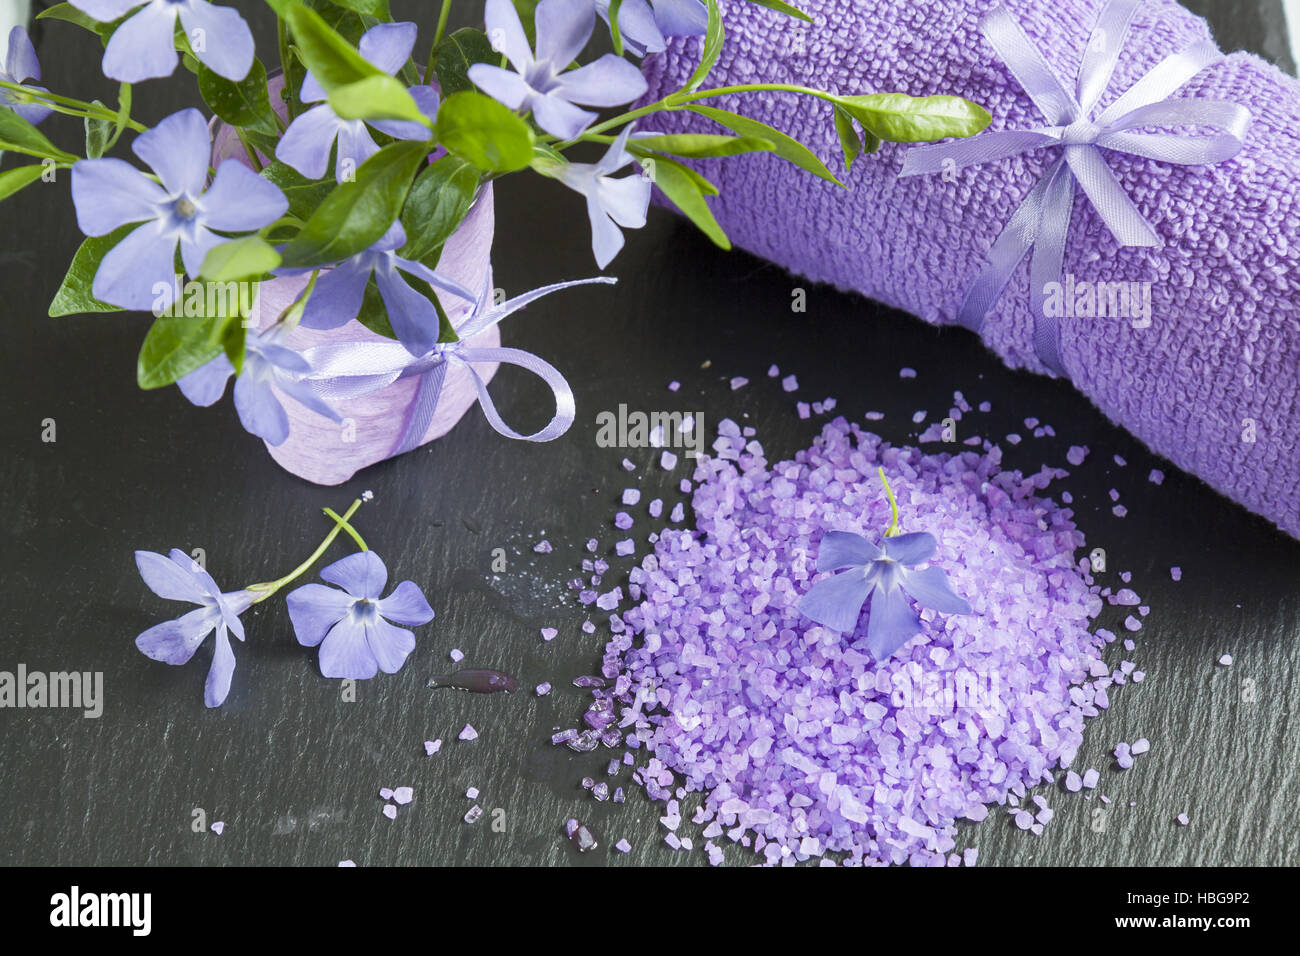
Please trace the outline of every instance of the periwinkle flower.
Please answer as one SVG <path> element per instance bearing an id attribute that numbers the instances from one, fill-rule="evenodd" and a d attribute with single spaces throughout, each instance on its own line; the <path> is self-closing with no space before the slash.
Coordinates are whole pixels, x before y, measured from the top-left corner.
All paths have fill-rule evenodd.
<path id="1" fill-rule="evenodd" d="M 536 54 L 530 48 L 521 22 L 511 0 L 486 0 L 485 23 L 494 47 L 504 53 L 516 73 L 484 62 L 472 65 L 467 75 L 479 88 L 511 109 L 530 110 L 540 128 L 565 140 L 577 137 L 597 115 L 580 106 L 608 107 L 631 102 L 647 91 L 646 81 L 635 65 L 612 53 L 574 70 L 566 70 L 582 50 L 594 29 L 595 9 L 591 0 L 541 0 L 535 12 Z"/>
<path id="2" fill-rule="evenodd" d="M 106 49 L 102 66 L 104 74 L 110 78 L 129 83 L 170 75 L 176 68 L 178 57 L 174 42 L 174 32 L 178 17 L 196 58 L 215 73 L 234 82 L 246 78 L 254 58 L 254 41 L 247 23 L 237 11 L 201 0 L 111 0 L 69 0 L 70 4 L 101 23 L 112 23 L 132 11 L 137 11 L 113 32 Z"/>
<path id="3" fill-rule="evenodd" d="M 36 89 L 45 89 L 28 82 L 41 80 L 41 68 L 33 45 L 24 27 L 19 25 L 12 27 L 9 35 L 5 61 L 0 70 L 0 79 L 12 83 L 28 85 Z M 15 91 L 0 89 L 0 106 L 9 107 L 29 123 L 38 124 L 52 112 L 51 108 L 41 101 Z"/>
<path id="4" fill-rule="evenodd" d="M 662 52 L 666 47 L 664 36 L 657 23 L 654 12 L 645 0 L 623 0 L 619 10 L 618 21 L 620 32 L 625 48 L 634 55 L 641 56 L 648 52 Z M 611 5 L 610 0 L 594 0 L 595 11 L 606 24 L 610 23 L 609 11 Z"/>
<path id="5" fill-rule="evenodd" d="M 800 612 L 821 625 L 845 633 L 855 632 L 864 603 L 871 597 L 867 641 L 868 649 L 876 660 L 882 662 L 921 630 L 921 622 L 907 600 L 908 595 L 922 605 L 946 614 L 970 614 L 971 605 L 951 591 L 944 573 L 939 567 L 914 568 L 932 558 L 937 546 L 933 536 L 923 531 L 883 538 L 883 550 L 855 532 L 828 531 L 822 538 L 817 555 L 817 570 L 840 572 L 815 583 L 798 603 Z"/>
<path id="6" fill-rule="evenodd" d="M 602 157 L 594 164 L 565 164 L 554 173 L 565 185 L 585 196 L 592 230 L 592 247 L 598 266 L 603 269 L 617 254 L 625 243 L 620 227 L 639 228 L 644 227 L 651 194 L 651 182 L 638 171 L 621 178 L 613 178 L 613 174 L 636 160 L 625 150 L 631 127 L 627 125 L 621 132 Z"/>
<path id="7" fill-rule="evenodd" d="M 288 438 L 290 429 L 287 414 L 274 392 L 273 386 L 317 413 L 337 422 L 342 419 L 332 407 L 317 396 L 303 379 L 311 370 L 307 361 L 297 352 L 279 343 L 283 334 L 277 326 L 265 332 L 247 329 L 243 368 L 235 383 L 234 402 L 241 423 L 246 430 L 273 445 L 280 445 Z M 234 369 L 225 353 L 178 380 L 177 384 L 187 399 L 197 406 L 210 406 L 220 398 Z"/>
<path id="8" fill-rule="evenodd" d="M 358 315 L 369 279 L 373 273 L 391 325 L 399 341 L 414 355 L 423 355 L 431 349 L 439 337 L 439 318 L 433 304 L 403 278 L 402 272 L 421 279 L 433 287 L 470 302 L 475 300 L 474 293 L 419 262 L 401 257 L 396 252 L 406 243 L 406 235 L 400 221 L 395 221 L 381 238 L 371 247 L 322 271 L 305 306 L 301 323 L 304 327 L 319 330 L 336 329 Z M 289 275 L 309 270 L 284 268 L 279 274 Z"/>
<path id="9" fill-rule="evenodd" d="M 330 678 L 369 679 L 379 671 L 394 673 L 400 669 L 416 644 L 413 633 L 390 622 L 414 627 L 431 621 L 435 614 L 419 587 L 410 580 L 403 581 L 385 598 L 380 597 L 389 577 L 385 564 L 373 550 L 354 553 L 324 568 L 319 577 L 343 590 L 314 583 L 297 588 L 286 598 L 291 620 L 299 643 L 305 646 L 320 646 L 319 661 L 322 674 Z"/>
<path id="10" fill-rule="evenodd" d="M 205 702 L 208 707 L 220 707 L 229 692 L 235 661 L 228 635 L 231 631 L 242 642 L 246 634 L 239 616 L 252 605 L 255 595 L 250 590 L 222 593 L 212 577 L 198 562 L 178 549 L 171 549 L 169 558 L 154 552 L 141 550 L 135 552 L 136 563 L 143 580 L 154 593 L 163 598 L 198 604 L 199 608 L 176 619 L 151 627 L 136 638 L 136 645 L 147 657 L 173 665 L 181 665 L 189 661 L 210 632 L 216 631 L 214 651 L 205 686 Z"/>
<path id="11" fill-rule="evenodd" d="M 707 31 L 708 15 L 705 7 L 701 0 L 649 0 L 653 9 L 654 18 L 661 33 L 666 37 L 704 35 Z"/>
<path id="12" fill-rule="evenodd" d="M 367 124 L 396 139 L 422 140 L 429 137 L 429 129 L 414 121 L 342 120 L 327 103 L 328 93 L 308 71 L 301 87 L 300 96 L 304 103 L 320 103 L 294 119 L 286 130 L 276 149 L 276 158 L 313 180 L 324 176 L 332 149 L 337 141 L 335 176 L 339 183 L 350 179 L 358 166 L 380 149 L 367 128 Z M 409 59 L 417 37 L 417 25 L 411 22 L 380 23 L 366 31 L 360 39 L 358 49 L 362 57 L 378 69 L 394 76 Z M 409 89 L 419 108 L 431 120 L 436 118 L 439 106 L 439 95 L 431 86 L 421 85 Z"/>
<path id="13" fill-rule="evenodd" d="M 186 271 L 192 277 L 197 276 L 208 251 L 225 240 L 213 230 L 244 232 L 260 229 L 282 216 L 289 206 L 280 189 L 234 160 L 223 161 L 205 191 L 211 146 L 208 126 L 198 110 L 191 107 L 170 115 L 134 140 L 131 150 L 155 172 L 162 185 L 120 158 L 81 159 L 72 168 L 71 190 L 80 229 L 88 236 L 105 236 L 126 223 L 142 223 L 103 257 L 92 284 L 92 293 L 101 301 L 128 309 L 166 309 L 175 298 L 174 261 L 178 244 Z"/>

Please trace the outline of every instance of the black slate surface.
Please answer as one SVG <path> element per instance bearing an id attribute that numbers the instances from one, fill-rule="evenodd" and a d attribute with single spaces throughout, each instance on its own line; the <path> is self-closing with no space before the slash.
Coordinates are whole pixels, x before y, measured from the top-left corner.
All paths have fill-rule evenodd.
<path id="1" fill-rule="evenodd" d="M 64 711 L 0 710 L 0 862 L 12 864 L 399 864 L 703 864 L 703 854 L 669 851 L 653 806 L 633 789 L 627 805 L 597 805 L 578 786 L 583 775 L 602 776 L 611 751 L 576 756 L 547 742 L 554 728 L 576 725 L 585 704 L 570 678 L 597 668 L 604 634 L 582 635 L 583 611 L 565 588 L 593 535 L 610 548 L 624 453 L 638 463 L 641 487 L 672 492 L 685 467 L 668 476 L 651 465 L 658 453 L 597 447 L 595 414 L 618 407 L 702 412 L 710 426 L 726 415 L 756 427 L 773 460 L 807 446 L 821 425 L 795 416 L 792 398 L 838 397 L 840 414 L 887 413 L 873 428 L 895 443 L 914 440 L 913 410 L 941 417 L 956 389 L 994 409 L 962 422 L 998 440 L 1032 415 L 1054 426 L 1058 436 L 1005 447 L 1008 464 L 1028 470 L 1063 462 L 1069 444 L 1089 444 L 1093 453 L 1066 483 L 1090 545 L 1106 548 L 1111 585 L 1126 568 L 1151 612 L 1132 655 L 1147 681 L 1114 691 L 1110 710 L 1090 724 L 1076 767 L 1099 767 L 1111 803 L 1045 790 L 1057 816 L 1040 838 L 1017 830 L 1002 813 L 961 829 L 959 847 L 978 845 L 983 864 L 1292 863 L 1299 843 L 1291 817 L 1300 753 L 1295 731 L 1300 545 L 1151 455 L 1064 384 L 1006 371 L 964 330 L 938 330 L 867 301 L 809 285 L 743 253 L 724 254 L 662 209 L 614 264 L 618 287 L 573 290 L 542 301 L 507 323 L 507 343 L 535 351 L 564 369 L 579 398 L 579 421 L 563 439 L 540 447 L 497 437 L 475 408 L 448 437 L 328 490 L 285 474 L 239 426 L 232 408 L 194 409 L 174 390 L 137 392 L 133 367 L 147 317 L 122 314 L 49 319 L 44 310 L 79 239 L 65 184 L 36 186 L 1 206 L 0 289 L 7 343 L 0 356 L 5 411 L 0 423 L 0 588 L 6 620 L 0 635 L 0 669 L 103 671 L 106 702 L 99 720 Z M 208 648 L 182 669 L 147 661 L 131 644 L 136 633 L 179 610 L 145 589 L 131 561 L 133 549 L 203 548 L 214 576 L 228 589 L 284 573 L 310 551 L 329 527 L 320 507 L 342 508 L 365 488 L 376 494 L 356 522 L 397 578 L 420 582 L 438 612 L 402 673 L 363 683 L 352 704 L 294 641 L 282 600 L 251 611 L 229 702 L 216 712 L 201 705 Z M 498 186 L 497 282 L 512 294 L 546 282 L 594 274 L 581 202 L 557 184 L 516 177 Z M 93 42 L 64 24 L 36 33 L 50 88 L 110 97 Z M 463 649 L 467 665 L 508 670 L 527 688 L 549 679 L 555 693 L 480 696 L 425 689 L 428 674 L 446 670 L 451 648 Z M 544 390 L 509 369 L 492 386 L 507 421 L 536 428 L 548 415 Z M 151 121 L 195 100 L 186 79 L 139 88 L 139 115 Z M 603 846 L 581 858 L 561 835 L 568 816 L 589 822 Z M 414 785 L 417 798 L 391 822 L 380 814 L 379 786 Z M 1108 755 L 1116 742 L 1142 736 L 1154 746 L 1124 773 Z M 764 374 L 772 361 L 800 377 L 799 395 L 788 396 Z M 461 823 L 471 785 L 488 814 L 474 827 Z M 195 810 L 226 824 L 224 835 L 192 832 Z M 49 122 L 58 141 L 77 146 L 75 123 Z M 262 49 L 269 25 L 254 3 L 234 4 L 255 14 Z M 1119 488 L 1129 516 L 1113 517 L 1108 488 Z M 1251 4 L 1212 4 L 1215 17 L 1245 25 L 1230 9 Z M 790 311 L 793 288 L 807 289 L 807 313 Z M 1273 38 L 1257 34 L 1239 41 L 1268 52 Z M 480 731 L 472 744 L 454 739 L 467 721 Z M 556 553 L 536 556 L 530 546 L 545 534 Z M 425 758 L 423 740 L 444 738 L 441 754 Z M 1163 487 L 1146 481 L 1153 465 L 1169 472 Z M 56 421 L 57 442 L 41 441 L 45 419 Z M 626 857 L 607 849 L 622 836 L 634 845 Z M 496 548 L 507 552 L 506 572 L 490 569 Z M 548 645 L 537 634 L 548 624 L 562 633 Z M 748 375 L 751 385 L 733 393 L 732 375 Z M 916 367 L 917 379 L 899 380 L 900 366 Z"/>

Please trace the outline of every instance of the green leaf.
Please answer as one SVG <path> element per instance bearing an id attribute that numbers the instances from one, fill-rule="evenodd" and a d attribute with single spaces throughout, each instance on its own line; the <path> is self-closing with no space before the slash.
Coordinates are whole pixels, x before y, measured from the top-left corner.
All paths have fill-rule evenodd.
<path id="1" fill-rule="evenodd" d="M 338 184 L 322 202 L 300 232 L 282 251 L 284 265 L 290 267 L 317 266 L 345 259 L 370 247 L 381 237 L 398 217 L 417 170 L 426 159 L 428 146 L 421 142 L 400 141 L 387 145 L 360 165 L 355 181 Z"/>
<path id="2" fill-rule="evenodd" d="M 529 43 L 530 47 L 535 47 L 536 43 L 535 22 L 535 13 L 540 0 L 513 0 L 513 4 L 519 17 Z"/>
<path id="3" fill-rule="evenodd" d="M 205 102 L 220 119 L 233 126 L 256 131 L 271 136 L 279 136 L 279 127 L 269 99 L 266 71 L 261 62 L 255 59 L 250 70 L 244 79 L 238 82 L 232 82 L 200 64 L 198 75 L 199 91 Z"/>
<path id="4" fill-rule="evenodd" d="M 241 316 L 203 316 L 169 315 L 158 317 L 147 334 L 140 352 L 137 365 L 137 382 L 142 389 L 152 389 L 169 385 L 217 357 L 223 350 L 228 323 L 240 324 Z"/>
<path id="5" fill-rule="evenodd" d="M 391 325 L 386 306 L 379 292 L 373 274 L 369 280 L 364 293 L 362 304 L 357 317 L 357 321 L 371 331 L 386 338 L 396 339 L 396 334 Z M 403 276 L 408 280 L 413 277 Z"/>
<path id="6" fill-rule="evenodd" d="M 706 79 L 717 61 L 723 47 L 725 32 L 717 0 L 704 0 L 708 14 L 707 28 L 702 47 L 701 61 L 683 88 L 683 92 L 692 92 L 698 89 Z"/>
<path id="7" fill-rule="evenodd" d="M 0 200 L 7 198 L 39 179 L 46 167 L 41 164 L 30 164 L 11 169 L 0 174 Z"/>
<path id="8" fill-rule="evenodd" d="M 108 142 L 116 125 L 116 121 L 86 116 L 83 120 L 85 135 L 85 150 L 87 158 L 101 158 L 106 150 Z M 93 105 L 104 106 L 97 99 Z"/>
<path id="9" fill-rule="evenodd" d="M 409 192 L 401 217 L 408 241 L 399 254 L 408 259 L 423 260 L 437 252 L 464 219 L 478 190 L 480 177 L 479 170 L 453 155 L 448 155 L 440 158 L 420 173 Z"/>
<path id="10" fill-rule="evenodd" d="M 42 11 L 36 15 L 35 20 L 52 19 L 73 23 L 99 35 L 104 36 L 108 31 L 109 24 L 102 23 L 66 2 L 61 2 Z"/>
<path id="11" fill-rule="evenodd" d="M 386 75 L 370 77 L 335 88 L 329 95 L 329 105 L 342 120 L 386 120 L 413 121 L 431 128 L 433 124 L 421 111 L 405 85 L 394 77 Z"/>
<path id="12" fill-rule="evenodd" d="M 810 23 L 814 22 L 812 17 L 797 8 L 779 0 L 748 0 L 750 2 L 760 6 L 780 12 L 792 17 L 803 20 Z"/>
<path id="13" fill-rule="evenodd" d="M 492 98 L 476 92 L 460 92 L 449 97 L 441 104 L 437 119 L 437 139 L 445 147 L 481 170 L 493 172 L 511 172 L 528 166 L 533 156 L 534 135 L 527 123 L 509 109 Z"/>
<path id="14" fill-rule="evenodd" d="M 273 160 L 261 171 L 261 175 L 280 188 L 289 202 L 289 212 L 296 217 L 305 221 L 309 219 L 328 195 L 332 192 L 336 184 L 333 178 L 326 180 L 310 180 L 291 167 L 277 160 Z"/>
<path id="15" fill-rule="evenodd" d="M 716 134 L 666 134 L 638 138 L 639 145 L 655 151 L 688 158 L 720 158 L 744 153 L 775 150 L 774 144 L 765 138 L 728 136 Z"/>
<path id="16" fill-rule="evenodd" d="M 643 149 L 634 140 L 628 143 L 628 152 L 644 160 L 641 164 L 642 174 L 654 180 L 658 161 L 665 159 L 662 155 Z M 679 171 L 692 179 L 701 193 L 706 196 L 714 196 L 719 195 L 719 191 L 713 183 L 693 168 L 685 165 L 679 165 Z M 555 175 L 551 173 L 542 172 L 546 175 Z"/>
<path id="17" fill-rule="evenodd" d="M 431 56 L 434 71 L 444 96 L 475 89 L 467 74 L 470 67 L 477 63 L 497 63 L 500 59 L 500 54 L 493 50 L 489 39 L 483 31 L 470 28 L 462 28 L 445 37 L 433 50 Z"/>
<path id="18" fill-rule="evenodd" d="M 221 243 L 211 248 L 205 256 L 199 273 L 201 278 L 219 282 L 257 278 L 268 273 L 280 265 L 281 256 L 267 241 L 256 235 L 252 235 Z"/>
<path id="19" fill-rule="evenodd" d="M 373 17 L 386 22 L 391 21 L 392 17 L 389 7 L 389 0 L 331 0 L 335 5 L 363 15 Z"/>
<path id="20" fill-rule="evenodd" d="M 92 291 L 93 279 L 105 255 L 140 224 L 126 224 L 106 236 L 86 238 L 74 256 L 63 281 L 48 309 L 48 315 L 52 317 L 74 314 L 123 311 L 119 307 L 102 302 L 94 297 Z"/>
<path id="21" fill-rule="evenodd" d="M 716 220 L 704 198 L 704 193 L 695 177 L 691 175 L 685 166 L 667 158 L 658 157 L 655 162 L 655 183 L 669 200 L 673 202 L 695 225 L 719 247 L 730 250 L 731 242 Z"/>
<path id="22" fill-rule="evenodd" d="M 58 148 L 29 122 L 21 117 L 10 107 L 0 107 L 0 150 L 7 150 L 43 158 L 50 158 L 67 163 L 76 162 L 77 157 Z"/>
<path id="23" fill-rule="evenodd" d="M 375 76 L 386 76 L 383 72 L 365 60 L 355 48 L 330 27 L 318 13 L 299 4 L 272 4 L 278 9 L 282 5 L 286 8 L 280 13 L 289 26 L 302 60 L 325 90 L 331 92 L 337 88 Z"/>
<path id="24" fill-rule="evenodd" d="M 835 129 L 838 136 L 844 156 L 844 163 L 846 171 L 851 169 L 853 164 L 863 151 L 863 145 L 852 118 L 844 109 L 837 105 L 833 105 L 833 114 Z"/>
<path id="25" fill-rule="evenodd" d="M 937 96 L 915 97 L 900 93 L 881 93 L 855 96 L 837 96 L 834 101 L 863 126 L 865 130 L 886 141 L 905 143 L 931 141 L 951 137 L 969 137 L 979 132 L 990 124 L 991 116 L 983 107 L 959 97 L 941 95 Z"/>
<path id="26" fill-rule="evenodd" d="M 838 185 L 843 185 L 814 153 L 796 139 L 764 123 L 736 113 L 709 106 L 693 105 L 688 107 L 691 111 L 707 117 L 739 134 L 744 137 L 760 138 L 769 141 L 777 155 L 796 166 Z"/>
<path id="27" fill-rule="evenodd" d="M 227 324 L 222 340 L 222 349 L 234 368 L 236 375 L 242 374 L 244 361 L 246 353 L 246 328 L 243 322 L 233 322 Z"/>

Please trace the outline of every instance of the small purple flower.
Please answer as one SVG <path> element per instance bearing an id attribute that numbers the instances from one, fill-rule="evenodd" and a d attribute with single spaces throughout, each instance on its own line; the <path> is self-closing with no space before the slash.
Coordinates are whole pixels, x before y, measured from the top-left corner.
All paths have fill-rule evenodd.
<path id="1" fill-rule="evenodd" d="M 664 37 L 704 35 L 707 31 L 708 15 L 705 7 L 701 0 L 650 0 L 657 25 Z"/>
<path id="2" fill-rule="evenodd" d="M 475 301 L 474 293 L 418 262 L 403 258 L 395 251 L 405 245 L 406 235 L 400 221 L 395 221 L 386 233 L 372 247 L 321 272 L 305 308 L 301 322 L 304 327 L 319 330 L 337 329 L 358 315 L 369 278 L 373 273 L 390 322 L 399 341 L 414 355 L 423 355 L 433 347 L 439 337 L 439 319 L 433 304 L 422 294 L 408 284 L 401 273 L 412 275 L 434 287 L 471 303 Z M 284 269 L 277 273 L 286 275 L 309 271 L 301 269 Z"/>
<path id="3" fill-rule="evenodd" d="M 616 179 L 611 175 L 636 160 L 625 150 L 631 127 L 627 125 L 596 164 L 568 164 L 559 168 L 556 175 L 565 185 L 585 196 L 592 230 L 592 247 L 598 266 L 603 269 L 617 254 L 625 242 L 619 226 L 627 228 L 640 228 L 644 226 L 651 195 L 651 182 L 638 171 L 630 175 Z"/>
<path id="4" fill-rule="evenodd" d="M 627 50 L 637 56 L 642 56 L 648 52 L 662 52 L 666 47 L 664 36 L 657 24 L 655 15 L 646 0 L 624 0 L 620 7 L 618 19 L 621 37 Z M 606 24 L 610 23 L 609 12 L 611 0 L 593 0 L 595 11 Z"/>
<path id="5" fill-rule="evenodd" d="M 952 592 L 943 571 L 936 566 L 914 571 L 914 566 L 930 560 L 936 549 L 935 537 L 923 531 L 884 538 L 884 551 L 857 533 L 832 531 L 822 537 L 817 559 L 817 570 L 842 572 L 814 584 L 799 602 L 800 612 L 819 624 L 844 633 L 855 632 L 863 605 L 871 597 L 867 646 L 876 661 L 883 661 L 921 630 L 920 620 L 906 600 L 908 595 L 920 604 L 946 614 L 971 614 L 970 604 Z"/>
<path id="6" fill-rule="evenodd" d="M 42 90 L 45 88 L 26 82 L 30 80 L 40 81 L 41 68 L 33 45 L 24 27 L 17 25 L 10 31 L 5 61 L 0 70 L 0 79 L 12 83 L 23 84 Z M 0 89 L 0 106 L 9 107 L 29 123 L 38 124 L 52 112 L 51 108 L 40 101 L 14 91 Z"/>
<path id="7" fill-rule="evenodd" d="M 136 639 L 136 646 L 149 658 L 178 666 L 189 661 L 210 632 L 216 630 L 215 647 L 205 686 L 205 702 L 208 707 L 220 706 L 228 694 L 236 661 L 227 635 L 231 631 L 242 642 L 245 638 L 244 628 L 238 616 L 250 607 L 255 597 L 253 592 L 246 590 L 222 593 L 209 573 L 193 559 L 178 549 L 172 549 L 169 558 L 154 552 L 141 550 L 135 552 L 136 564 L 146 585 L 159 597 L 198 604 L 199 608 L 176 619 L 159 624 L 141 633 Z"/>
<path id="8" fill-rule="evenodd" d="M 243 369 L 234 386 L 234 401 L 241 423 L 246 430 L 273 445 L 280 445 L 288 438 L 290 428 L 287 414 L 274 392 L 273 386 L 315 412 L 337 422 L 342 419 L 332 407 L 318 397 L 303 379 L 311 370 L 309 364 L 298 352 L 278 343 L 282 335 L 278 326 L 264 332 L 249 329 L 246 334 L 246 350 Z M 234 369 L 225 353 L 178 380 L 177 384 L 187 399 L 197 406 L 210 406 L 220 398 Z"/>
<path id="9" fill-rule="evenodd" d="M 352 554 L 322 569 L 319 577 L 344 589 L 339 590 L 314 583 L 297 588 L 286 597 L 290 616 L 299 643 L 305 646 L 320 646 L 319 662 L 323 676 L 331 678 L 369 679 L 379 671 L 397 673 L 416 644 L 412 632 L 395 626 L 390 621 L 410 626 L 425 624 L 435 616 L 420 588 L 410 580 L 403 581 L 385 598 L 379 597 L 389 577 L 383 561 L 372 550 Z"/>
<path id="10" fill-rule="evenodd" d="M 72 170 L 71 190 L 80 229 L 88 236 L 103 236 L 128 223 L 141 223 L 104 257 L 93 280 L 92 292 L 99 300 L 128 309 L 166 309 L 175 298 L 174 261 L 178 243 L 187 274 L 197 276 L 207 252 L 225 239 L 213 231 L 244 232 L 260 229 L 282 216 L 289 206 L 280 189 L 234 160 L 223 161 L 205 192 L 211 147 L 208 126 L 197 109 L 190 108 L 174 113 L 134 139 L 131 150 L 154 170 L 162 185 L 124 161 L 113 157 L 77 161 Z"/>
<path id="11" fill-rule="evenodd" d="M 328 94 L 309 71 L 303 82 L 300 94 L 304 103 L 321 103 L 296 118 L 285 132 L 276 150 L 276 158 L 309 178 L 318 179 L 324 176 L 332 149 L 337 141 L 335 175 L 338 182 L 350 181 L 358 166 L 379 150 L 365 123 L 396 139 L 423 140 L 429 138 L 429 129 L 414 121 L 342 120 L 327 103 Z M 358 47 L 361 56 L 378 69 L 394 76 L 407 61 L 416 42 L 417 26 L 410 22 L 377 24 L 362 35 Z M 431 86 L 421 85 L 409 89 L 421 112 L 433 120 L 439 109 L 439 95 Z"/>
<path id="12" fill-rule="evenodd" d="M 484 62 L 471 66 L 467 76 L 482 90 L 511 109 L 531 110 L 538 125 L 547 132 L 566 140 L 578 136 L 597 115 L 574 104 L 604 107 L 632 102 L 647 91 L 646 81 L 635 65 L 611 53 L 580 68 L 564 72 L 582 50 L 594 29 L 595 9 L 591 0 L 541 0 L 536 9 L 536 56 L 529 47 L 522 24 L 511 0 L 487 0 L 485 11 L 486 30 L 495 48 L 503 52 L 517 73 Z"/>
<path id="13" fill-rule="evenodd" d="M 215 73 L 232 81 L 243 80 L 253 64 L 254 41 L 247 23 L 236 10 L 213 5 L 205 0 L 139 0 L 69 0 L 70 4 L 101 23 L 112 23 L 139 7 L 137 12 L 114 31 L 105 51 L 102 67 L 104 74 L 110 78 L 129 83 L 170 75 L 176 68 L 178 56 L 174 43 L 174 32 L 178 16 L 196 58 Z"/>

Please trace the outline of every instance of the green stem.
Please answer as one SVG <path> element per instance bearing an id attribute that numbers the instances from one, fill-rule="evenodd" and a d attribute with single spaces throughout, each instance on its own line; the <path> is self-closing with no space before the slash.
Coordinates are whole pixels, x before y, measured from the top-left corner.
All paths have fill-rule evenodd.
<path id="1" fill-rule="evenodd" d="M 241 128 L 236 127 L 236 134 L 254 170 L 259 173 L 264 169 L 264 165 L 258 156 L 257 152 L 252 146 L 247 139 L 245 130 Z"/>
<path id="2" fill-rule="evenodd" d="M 900 532 L 898 521 L 898 512 L 897 503 L 893 492 L 889 482 L 885 474 L 883 467 L 878 467 L 878 473 L 887 495 L 891 509 L 891 521 L 884 533 L 884 537 L 890 537 L 897 536 Z"/>
<path id="3" fill-rule="evenodd" d="M 291 58 L 289 46 L 287 24 L 285 20 L 277 18 L 277 41 L 282 75 L 284 79 L 282 94 L 287 110 L 290 122 L 296 117 L 295 100 L 295 92 L 293 88 L 290 64 Z"/>
<path id="4" fill-rule="evenodd" d="M 436 47 L 443 39 L 451 7 L 451 0 L 442 0 L 433 41 L 433 46 Z"/>
<path id="5" fill-rule="evenodd" d="M 333 509 L 327 507 L 323 509 L 324 513 L 336 522 L 353 540 L 357 544 L 361 551 L 368 551 L 369 549 L 366 543 L 356 530 L 348 523 L 346 519 L 338 515 Z"/>
<path id="6" fill-rule="evenodd" d="M 23 94 L 33 99 L 41 100 L 58 111 L 71 115 L 114 121 L 119 121 L 119 113 L 104 106 L 52 93 L 48 91 L 36 89 L 22 84 L 0 79 L 0 88 Z M 146 131 L 147 127 L 136 122 L 127 120 L 127 126 L 138 132 Z"/>
<path id="7" fill-rule="evenodd" d="M 362 499 L 356 499 L 342 517 L 330 513 L 337 523 L 313 553 L 295 569 L 283 577 L 274 581 L 251 585 L 246 590 L 262 593 L 252 603 L 258 603 L 272 596 L 279 590 L 299 577 L 312 567 L 340 533 L 346 529 L 350 531 L 355 540 L 361 540 L 346 522 L 361 507 Z"/>
<path id="8" fill-rule="evenodd" d="M 624 45 L 618 20 L 619 11 L 623 0 L 611 0 L 608 11 L 610 30 L 614 53 L 621 57 L 624 52 Z"/>

